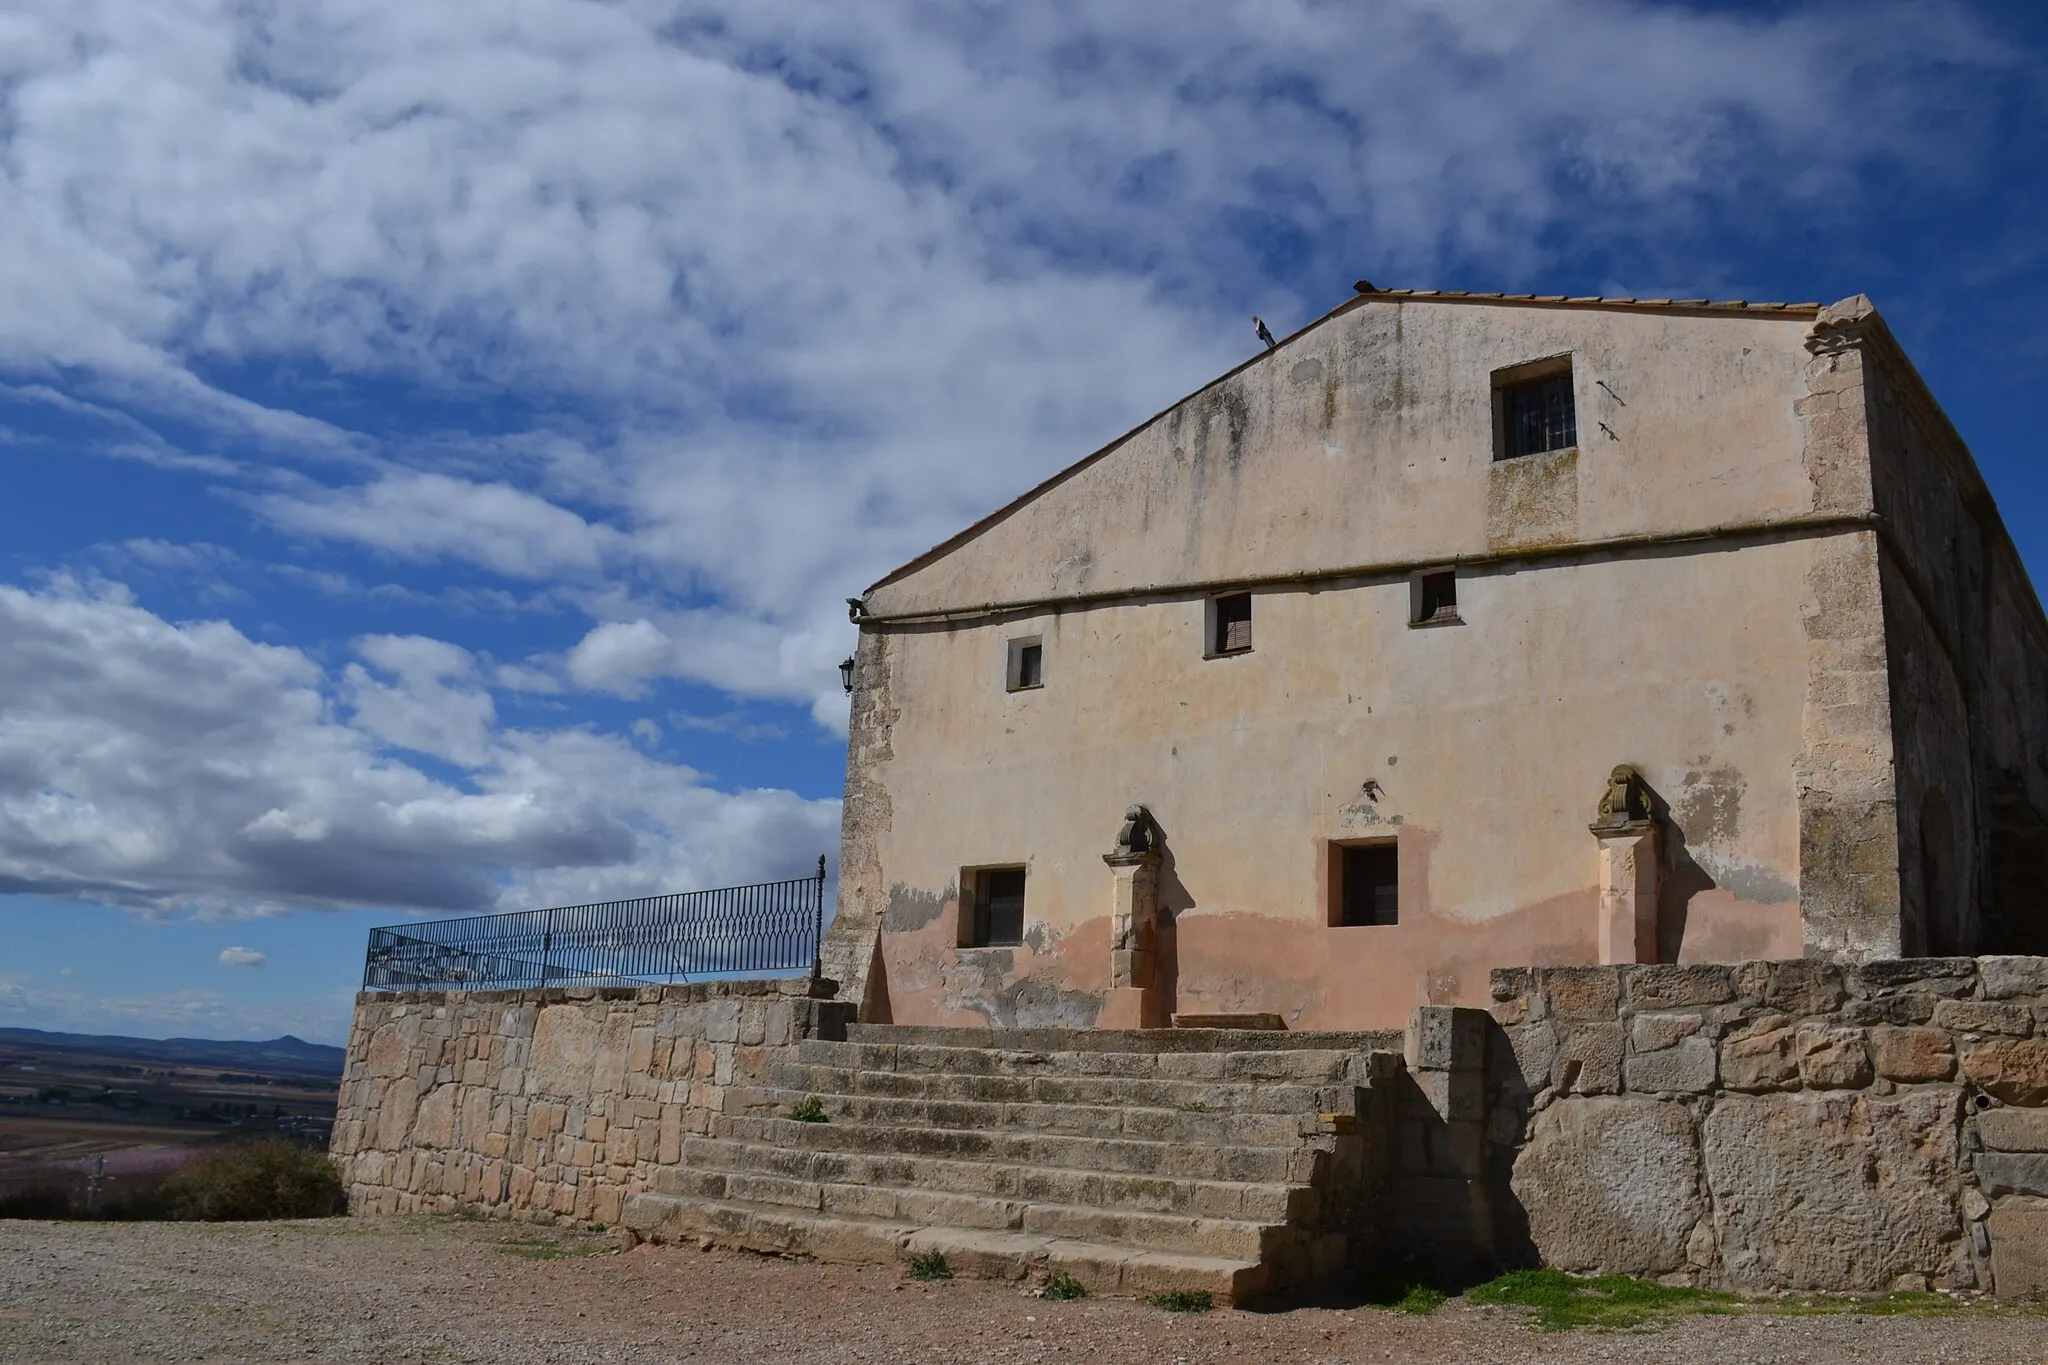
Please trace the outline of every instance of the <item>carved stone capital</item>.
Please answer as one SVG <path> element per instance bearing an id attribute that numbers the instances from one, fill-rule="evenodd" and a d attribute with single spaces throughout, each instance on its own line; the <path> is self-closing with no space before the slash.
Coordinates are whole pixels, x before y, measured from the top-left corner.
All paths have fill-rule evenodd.
<path id="1" fill-rule="evenodd" d="M 1826 307 L 1821 310 L 1806 341 L 1806 346 L 1810 353 L 1817 355 L 1833 354 L 1861 346 L 1882 324 L 1876 309 L 1866 295 L 1858 294 Z"/>

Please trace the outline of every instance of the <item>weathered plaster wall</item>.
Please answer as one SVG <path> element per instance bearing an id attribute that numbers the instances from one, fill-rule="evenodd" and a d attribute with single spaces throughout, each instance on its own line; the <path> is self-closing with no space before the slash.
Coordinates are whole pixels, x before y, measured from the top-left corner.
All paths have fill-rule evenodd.
<path id="1" fill-rule="evenodd" d="M 683 1135 L 704 1133 L 730 1087 L 764 1083 L 773 1061 L 790 1058 L 804 1036 L 843 1037 L 850 1005 L 807 998 L 808 983 L 768 981 L 620 989 L 423 993 L 367 992 L 358 997 L 332 1144 L 356 1213 L 481 1209 L 522 1218 L 617 1222 L 624 1196 L 647 1189 L 653 1169 L 678 1162 Z"/>
<path id="2" fill-rule="evenodd" d="M 1833 963 L 1809 960 L 1714 966 L 1577 967 L 1504 971 L 1494 974 L 1487 1124 L 1494 1147 L 1494 1232 L 1503 1254 L 1572 1270 L 1674 1275 L 1734 1289 L 1948 1287 L 2026 1293 L 2048 1285 L 2048 961 L 2034 956 Z"/>
<path id="3" fill-rule="evenodd" d="M 1809 633 L 1799 593 L 1823 541 L 1793 538 L 1741 549 L 1599 557 L 1471 574 L 1458 585 L 1463 625 L 1411 629 L 1407 579 L 1257 594 L 1250 654 L 1204 659 L 1202 600 L 1184 597 L 1028 614 L 993 623 L 870 629 L 862 635 L 861 704 L 920 722 L 890 727 L 884 747 L 856 714 L 857 767 L 842 874 L 842 922 L 879 906 L 888 1016 L 898 1023 L 1090 1026 L 1108 983 L 1111 874 L 1101 862 L 1129 802 L 1147 803 L 1165 833 L 1166 993 L 1180 1011 L 1278 1011 L 1293 1028 L 1398 1027 L 1418 1001 L 1484 1003 L 1488 969 L 1502 963 L 1595 961 L 1597 844 L 1586 828 L 1614 763 L 1636 763 L 1668 808 L 1662 950 L 1675 961 L 1798 954 L 1799 820 L 1791 761 L 1801 747 Z M 1401 862 L 1400 924 L 1329 928 L 1321 840 L 1394 837 Z M 960 869 L 1005 863 L 1027 866 L 1026 944 L 1012 949 L 960 949 Z M 1042 636 L 1045 686 L 1005 692 L 1006 640 Z"/>
<path id="4" fill-rule="evenodd" d="M 1839 346 L 1854 349 L 1864 372 L 1874 499 L 1885 523 L 1884 614 L 1889 650 L 1897 769 L 1901 890 L 1908 941 L 1936 952 L 2039 951 L 2048 947 L 2048 628 L 2016 552 L 1966 448 L 1865 299 L 1837 307 Z"/>
<path id="5" fill-rule="evenodd" d="M 1811 513 L 1812 475 L 1799 461 L 1806 421 L 1793 405 L 1806 391 L 1808 314 L 1694 316 L 1676 312 L 1547 308 L 1382 299 L 1363 301 L 1182 403 L 933 558 L 886 578 L 869 593 L 869 610 L 882 615 L 1405 561 L 1427 562 L 1521 547 L 1703 528 Z M 1580 442 L 1576 453 L 1495 463 L 1491 387 L 1494 370 L 1570 353 Z"/>

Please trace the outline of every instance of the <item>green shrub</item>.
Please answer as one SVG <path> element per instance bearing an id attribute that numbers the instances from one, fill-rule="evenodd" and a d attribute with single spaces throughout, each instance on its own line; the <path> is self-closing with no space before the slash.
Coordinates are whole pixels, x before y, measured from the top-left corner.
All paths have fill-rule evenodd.
<path id="1" fill-rule="evenodd" d="M 924 1281 L 940 1281 L 952 1279 L 952 1274 L 943 1253 L 933 1250 L 912 1255 L 910 1259 L 910 1275 L 913 1280 Z"/>
<path id="2" fill-rule="evenodd" d="M 1170 1290 L 1148 1296 L 1147 1302 L 1166 1311 L 1180 1313 L 1209 1311 L 1213 1306 L 1212 1294 L 1206 1290 Z"/>
<path id="3" fill-rule="evenodd" d="M 822 1123 L 828 1121 L 828 1117 L 820 1099 L 814 1095 L 805 1098 L 794 1106 L 789 1117 L 795 1121 L 807 1123 Z"/>
<path id="4" fill-rule="evenodd" d="M 336 1216 L 346 1213 L 346 1196 L 337 1169 L 325 1154 L 300 1148 L 278 1138 L 205 1154 L 166 1177 L 154 1192 L 124 1212 L 134 1216 L 199 1221 L 235 1221 Z"/>
<path id="5" fill-rule="evenodd" d="M 1047 1299 L 1066 1301 L 1079 1299 L 1085 1297 L 1087 1292 L 1085 1286 L 1077 1279 L 1068 1273 L 1056 1271 L 1048 1275 L 1044 1287 L 1044 1294 Z"/>
<path id="6" fill-rule="evenodd" d="M 65 1219 L 73 1215 L 72 1197 L 62 1188 L 52 1185 L 15 1190 L 0 1195 L 0 1219 L 49 1220 Z"/>
<path id="7" fill-rule="evenodd" d="M 1365 1302 L 1371 1306 L 1418 1315 L 1430 1315 L 1446 1302 L 1449 1296 L 1446 1291 L 1411 1270 L 1386 1268 L 1370 1272 L 1360 1282 L 1360 1293 Z"/>

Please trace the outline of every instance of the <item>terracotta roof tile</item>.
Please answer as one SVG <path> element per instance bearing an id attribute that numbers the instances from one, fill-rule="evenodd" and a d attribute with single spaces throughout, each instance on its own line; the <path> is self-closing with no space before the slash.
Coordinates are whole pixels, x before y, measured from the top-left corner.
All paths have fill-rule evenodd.
<path id="1" fill-rule="evenodd" d="M 1357 295 L 1351 302 L 1373 298 L 1498 301 L 1586 307 L 1671 308 L 1676 309 L 1755 312 L 1799 312 L 1816 311 L 1822 306 L 1817 302 L 1754 302 L 1743 300 L 1680 299 L 1597 296 L 1536 295 L 1522 293 L 1481 292 L 1392 288 L 1375 290 Z"/>

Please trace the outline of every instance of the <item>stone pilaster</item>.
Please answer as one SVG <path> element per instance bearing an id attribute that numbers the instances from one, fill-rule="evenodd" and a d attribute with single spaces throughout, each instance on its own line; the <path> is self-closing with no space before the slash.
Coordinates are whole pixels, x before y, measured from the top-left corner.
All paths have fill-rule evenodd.
<path id="1" fill-rule="evenodd" d="M 1600 890 L 1598 936 L 1599 960 L 1603 964 L 1655 962 L 1658 954 L 1658 930 L 1657 911 L 1660 882 L 1659 838 L 1655 823 L 1643 820 L 1617 829 L 1593 828 L 1599 844 L 1599 886 Z"/>

